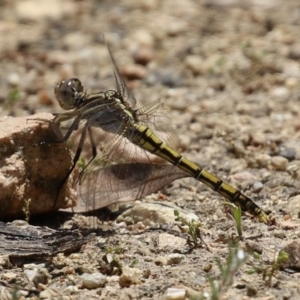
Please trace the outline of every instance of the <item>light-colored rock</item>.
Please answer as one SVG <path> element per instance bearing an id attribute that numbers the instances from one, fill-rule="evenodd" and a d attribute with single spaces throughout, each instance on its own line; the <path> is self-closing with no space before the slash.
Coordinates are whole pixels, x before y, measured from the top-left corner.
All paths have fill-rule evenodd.
<path id="1" fill-rule="evenodd" d="M 75 202 L 75 195 L 73 190 L 67 185 L 60 189 L 59 199 L 57 196 L 62 183 L 71 165 L 72 159 L 69 151 L 65 144 L 57 143 L 45 143 L 48 141 L 53 141 L 57 139 L 53 129 L 47 122 L 35 121 L 29 119 L 40 118 L 49 120 L 54 117 L 49 114 L 38 114 L 30 117 L 19 118 L 5 117 L 0 120 L 0 163 L 1 167 L 0 172 L 0 205 L 2 209 L 2 219 L 13 218 L 25 216 L 24 210 L 29 212 L 30 216 L 41 213 L 52 211 L 56 200 L 56 209 L 73 206 Z"/>
<path id="2" fill-rule="evenodd" d="M 193 221 L 191 220 L 199 221 L 198 217 L 193 213 L 185 211 L 178 207 L 172 203 L 168 202 L 149 202 L 147 203 L 139 203 L 130 209 L 126 211 L 121 215 L 124 219 L 129 216 L 130 216 L 134 223 L 147 220 L 149 222 L 157 224 L 167 224 L 174 223 L 175 219 L 174 210 L 179 210 L 180 216 L 184 218 L 188 221 Z"/>
<path id="3" fill-rule="evenodd" d="M 166 292 L 166 299 L 169 300 L 182 300 L 186 299 L 186 290 L 181 288 L 168 288 Z"/>
<path id="4" fill-rule="evenodd" d="M 271 164 L 274 168 L 275 169 L 279 171 L 285 171 L 287 168 L 288 164 L 288 160 L 285 158 L 281 156 L 275 156 L 271 158 Z"/>
<path id="5" fill-rule="evenodd" d="M 171 265 L 178 264 L 183 260 L 185 259 L 185 255 L 178 253 L 171 253 L 173 254 L 169 254 L 167 258 L 167 265 Z"/>
<path id="6" fill-rule="evenodd" d="M 96 288 L 105 286 L 105 285 L 107 281 L 106 276 L 100 273 L 95 273 L 91 274 L 85 273 L 81 275 L 82 280 L 82 284 L 84 288 L 91 289 L 96 289 Z"/>
<path id="7" fill-rule="evenodd" d="M 140 279 L 142 275 L 142 271 L 141 270 L 137 268 L 123 267 L 122 270 L 122 274 L 119 278 L 119 283 L 121 287 L 128 287 L 133 284 L 137 284 L 141 283 Z"/>

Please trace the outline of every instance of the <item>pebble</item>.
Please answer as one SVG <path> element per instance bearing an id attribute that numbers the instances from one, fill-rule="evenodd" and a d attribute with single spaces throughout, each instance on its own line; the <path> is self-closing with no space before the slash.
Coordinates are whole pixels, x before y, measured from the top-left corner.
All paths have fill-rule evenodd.
<path id="1" fill-rule="evenodd" d="M 56 291 L 51 289 L 47 289 L 45 290 L 41 292 L 40 291 L 39 298 L 42 299 L 58 299 L 60 298 L 57 298 L 61 296 L 58 291 Z"/>
<path id="2" fill-rule="evenodd" d="M 184 259 L 185 259 L 185 255 L 177 253 L 173 253 L 167 256 L 167 265 L 171 265 L 178 264 Z"/>
<path id="3" fill-rule="evenodd" d="M 253 183 L 252 187 L 252 191 L 256 193 L 259 193 L 263 188 L 263 183 L 259 181 L 257 181 Z"/>
<path id="4" fill-rule="evenodd" d="M 179 210 L 180 216 L 184 217 L 188 221 L 193 221 L 191 220 L 199 221 L 199 219 L 194 213 L 190 212 L 184 210 L 172 203 L 168 202 L 160 203 L 162 202 L 149 202 L 147 203 L 139 203 L 122 213 L 121 217 L 122 216 L 125 221 L 127 217 L 130 217 L 133 222 L 136 223 L 142 221 L 145 225 L 145 219 L 149 222 L 153 222 L 156 224 L 167 224 L 174 223 L 175 219 L 174 210 Z"/>
<path id="5" fill-rule="evenodd" d="M 271 161 L 271 156 L 267 154 L 259 154 L 256 158 L 256 160 L 259 166 L 262 167 L 266 168 L 270 163 Z"/>
<path id="6" fill-rule="evenodd" d="M 270 92 L 271 96 L 278 98 L 287 98 L 289 95 L 289 91 L 286 87 L 282 86 L 283 87 L 278 87 L 272 88 L 274 89 Z"/>
<path id="7" fill-rule="evenodd" d="M 258 292 L 257 288 L 250 284 L 251 285 L 247 285 L 247 290 L 246 288 L 247 292 L 247 296 L 252 297 L 256 296 Z"/>
<path id="8" fill-rule="evenodd" d="M 2 279 L 4 279 L 4 280 L 9 282 L 16 279 L 17 275 L 16 273 L 8 272 L 3 274 L 2 275 Z"/>
<path id="9" fill-rule="evenodd" d="M 285 82 L 285 85 L 289 88 L 293 88 L 297 87 L 297 86 L 299 83 L 297 78 L 293 77 L 288 77 Z"/>
<path id="10" fill-rule="evenodd" d="M 288 253 L 289 257 L 287 262 L 285 265 L 285 267 L 298 270 L 300 269 L 300 241 L 298 240 L 293 240 L 289 242 L 286 245 L 282 250 Z"/>
<path id="11" fill-rule="evenodd" d="M 283 69 L 282 71 L 286 76 L 299 77 L 300 73 L 300 70 L 298 62 L 292 61 L 287 61 L 282 65 Z"/>
<path id="12" fill-rule="evenodd" d="M 186 239 L 165 233 L 161 233 L 158 238 L 158 248 L 164 250 L 162 249 L 170 248 L 178 250 L 182 250 L 185 248 L 186 244 Z"/>
<path id="13" fill-rule="evenodd" d="M 283 239 L 286 237 L 286 233 L 284 231 L 280 230 L 274 230 L 273 234 L 274 236 L 274 237 L 278 238 Z"/>
<path id="14" fill-rule="evenodd" d="M 274 168 L 276 170 L 281 171 L 285 171 L 288 165 L 288 160 L 285 158 L 281 156 L 275 156 L 271 158 L 271 164 Z"/>
<path id="15" fill-rule="evenodd" d="M 52 98 L 48 93 L 46 90 L 43 89 L 38 91 L 38 97 L 39 103 L 45 105 L 49 105 L 53 104 L 52 99 Z"/>
<path id="16" fill-rule="evenodd" d="M 146 65 L 151 61 L 153 60 L 154 56 L 154 52 L 152 48 L 148 47 L 141 47 L 136 50 L 133 56 L 133 57 L 136 64 Z"/>
<path id="17" fill-rule="evenodd" d="M 169 300 L 182 300 L 186 299 L 186 290 L 181 288 L 168 288 L 166 292 L 166 299 Z"/>
<path id="18" fill-rule="evenodd" d="M 131 286 L 133 284 L 137 284 L 141 283 L 140 279 L 142 275 L 143 272 L 140 269 L 136 268 L 131 268 L 126 266 L 122 268 L 122 274 L 119 278 L 119 283 L 122 288 Z"/>
<path id="19" fill-rule="evenodd" d="M 127 64 L 129 65 L 125 65 L 120 68 L 120 72 L 122 76 L 123 76 L 129 80 L 143 79 L 147 74 L 147 70 L 144 66 L 136 64 Z"/>
<path id="20" fill-rule="evenodd" d="M 9 73 L 7 76 L 7 81 L 9 85 L 14 86 L 18 86 L 20 83 L 20 78 L 19 74 L 18 74 L 14 72 L 13 73 Z"/>
<path id="21" fill-rule="evenodd" d="M 165 86 L 172 88 L 176 87 L 180 85 L 181 81 L 179 74 L 173 71 L 164 71 L 164 72 L 158 75 L 158 78 L 161 84 L 162 84 Z"/>
<path id="22" fill-rule="evenodd" d="M 201 73 L 203 70 L 203 60 L 200 56 L 196 55 L 188 55 L 185 59 L 185 64 L 187 68 L 191 70 L 194 74 L 201 74 Z"/>
<path id="23" fill-rule="evenodd" d="M 278 155 L 283 157 L 289 160 L 290 161 L 294 160 L 296 157 L 296 152 L 294 148 L 288 147 L 280 147 L 278 154 Z"/>
<path id="24" fill-rule="evenodd" d="M 95 273 L 91 274 L 85 273 L 81 275 L 82 283 L 83 288 L 92 289 L 93 289 L 105 286 L 107 280 L 106 276 L 100 273 Z"/>
<path id="25" fill-rule="evenodd" d="M 249 241 L 246 242 L 246 246 L 247 250 L 253 252 L 253 251 L 259 254 L 262 254 L 263 253 L 263 249 L 262 245 L 261 245 L 258 243 L 254 241 L 249 240 Z"/>
<path id="26" fill-rule="evenodd" d="M 296 43 L 291 46 L 289 54 L 289 58 L 296 60 L 300 59 L 300 43 Z"/>

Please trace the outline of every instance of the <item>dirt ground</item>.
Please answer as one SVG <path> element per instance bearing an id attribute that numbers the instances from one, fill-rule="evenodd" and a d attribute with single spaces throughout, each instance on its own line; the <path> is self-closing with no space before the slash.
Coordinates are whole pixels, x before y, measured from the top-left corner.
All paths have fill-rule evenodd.
<path id="1" fill-rule="evenodd" d="M 300 299 L 300 197 L 299 193 L 300 161 L 300 125 L 299 112 L 300 90 L 300 6 L 299 0 L 252 0 L 162 1 L 156 0 L 92 1 L 0 0 L 0 116 L 28 116 L 40 112 L 56 113 L 62 111 L 55 99 L 53 91 L 55 84 L 64 78 L 79 77 L 88 91 L 106 90 L 115 88 L 107 50 L 101 42 L 104 33 L 120 69 L 141 107 L 159 98 L 163 101 L 180 140 L 180 150 L 190 159 L 240 190 L 250 197 L 275 220 L 273 225 L 266 226 L 245 213 L 242 224 L 243 240 L 238 242 L 238 249 L 257 251 L 260 257 L 256 260 L 251 254 L 241 267 L 236 267 L 244 260 L 242 251 L 231 255 L 231 263 L 226 262 L 237 233 L 235 223 L 224 208 L 224 199 L 203 184 L 191 179 L 177 180 L 159 193 L 149 196 L 144 201 L 168 201 L 187 211 L 194 213 L 200 219 L 202 240 L 196 245 L 186 243 L 188 234 L 179 230 L 176 224 L 148 226 L 144 219 L 135 224 L 133 217 L 126 217 L 119 224 L 112 220 L 97 223 L 101 229 L 95 229 L 96 237 L 76 252 L 37 262 L 32 260 L 21 266 L 0 264 L 0 282 L 42 290 L 40 294 L 23 291 L 10 298 L 8 287 L 0 290 L 0 299 L 257 299 Z M 77 215 L 64 224 L 65 229 L 97 222 L 95 218 Z M 289 252 L 289 261 L 278 271 L 275 266 L 281 248 Z M 53 226 L 62 220 L 58 213 L 51 219 L 35 219 L 33 224 Z M 219 283 L 220 292 L 213 298 L 209 278 Z M 230 266 L 230 271 L 222 276 L 216 258 L 220 259 L 222 267 Z M 277 270 L 268 282 L 271 267 Z"/>

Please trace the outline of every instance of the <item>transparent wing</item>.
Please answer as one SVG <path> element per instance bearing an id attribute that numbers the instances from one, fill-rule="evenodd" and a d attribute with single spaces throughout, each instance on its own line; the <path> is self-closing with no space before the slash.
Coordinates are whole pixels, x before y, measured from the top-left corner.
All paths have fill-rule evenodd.
<path id="1" fill-rule="evenodd" d="M 160 189 L 174 180 L 188 176 L 188 174 L 172 165 L 161 165 L 142 163 L 125 163 L 95 170 L 87 174 L 84 181 L 80 186 L 80 192 L 83 202 L 75 208 L 76 212 L 88 211 L 98 209 L 118 202 L 133 201 L 144 197 Z"/>
<path id="2" fill-rule="evenodd" d="M 84 156 L 87 163 L 92 159 L 92 152 L 93 144 L 96 145 L 97 156 L 91 162 L 83 171 L 80 181 L 80 192 L 82 199 L 86 205 L 88 210 L 105 206 L 111 203 L 138 199 L 157 190 L 176 179 L 187 176 L 187 174 L 173 166 L 164 164 L 160 166 L 153 163 L 161 162 L 166 162 L 164 160 L 146 152 L 145 150 L 134 144 L 126 137 L 131 134 L 131 125 L 121 121 L 116 111 L 112 111 L 107 109 L 99 112 L 93 116 L 93 120 L 89 119 L 90 132 L 91 138 L 87 136 L 84 142 Z M 169 120 L 161 111 L 162 105 L 159 100 L 147 106 L 143 107 L 136 111 L 141 123 L 150 128 L 159 138 L 170 146 L 176 148 L 178 142 L 173 131 Z M 81 132 L 77 130 L 76 134 L 79 141 Z"/>
<path id="3" fill-rule="evenodd" d="M 127 86 L 123 78 L 120 74 L 116 63 L 111 51 L 108 45 L 107 46 L 111 60 L 113 65 L 113 69 L 116 87 L 116 88 L 118 92 L 124 100 L 129 102 L 131 107 L 135 107 L 137 101 L 136 100 L 134 96 L 130 91 Z"/>

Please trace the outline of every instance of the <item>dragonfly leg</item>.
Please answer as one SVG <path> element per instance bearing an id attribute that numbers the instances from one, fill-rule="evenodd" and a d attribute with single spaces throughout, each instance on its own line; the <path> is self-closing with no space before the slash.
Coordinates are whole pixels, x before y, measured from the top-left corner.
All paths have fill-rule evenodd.
<path id="1" fill-rule="evenodd" d="M 97 150 L 95 141 L 92 134 L 92 130 L 90 126 L 87 126 L 88 131 L 91 144 L 92 148 L 92 157 L 81 172 L 79 178 L 79 182 L 81 182 L 84 172 L 86 169 L 95 158 L 97 155 Z"/>
<path id="2" fill-rule="evenodd" d="M 76 165 L 78 160 L 79 160 L 83 145 L 85 140 L 87 127 L 89 126 L 85 125 L 83 128 L 82 132 L 78 145 L 75 155 L 74 154 L 72 165 L 62 183 L 59 188 L 59 190 L 54 204 L 54 208 L 55 208 L 60 192 L 61 189 L 67 181 L 69 177 L 73 171 Z M 59 141 L 57 142 L 64 142 L 68 140 L 72 132 L 78 128 L 78 123 L 79 125 L 80 119 L 78 118 L 76 118 L 68 130 L 68 131 L 63 138 Z"/>

